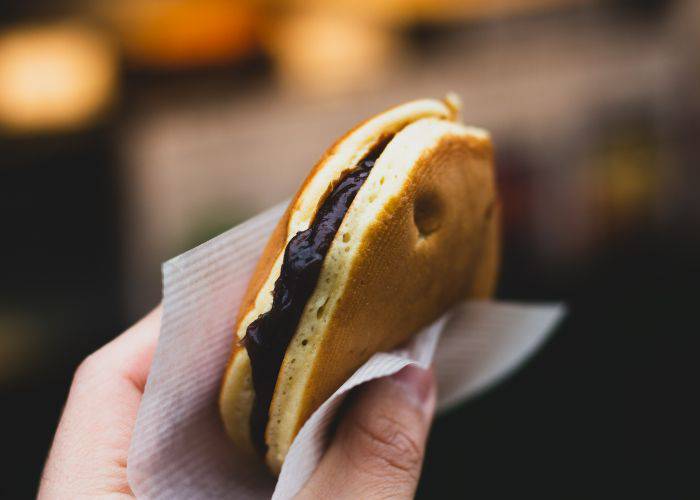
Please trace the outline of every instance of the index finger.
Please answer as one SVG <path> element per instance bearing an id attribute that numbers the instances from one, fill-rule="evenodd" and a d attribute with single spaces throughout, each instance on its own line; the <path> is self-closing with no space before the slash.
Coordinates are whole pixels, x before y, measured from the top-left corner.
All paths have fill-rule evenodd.
<path id="1" fill-rule="evenodd" d="M 162 313 L 162 306 L 159 305 L 136 324 L 97 351 L 92 355 L 104 362 L 114 364 L 124 378 L 130 380 L 142 393 L 146 382 L 159 336 Z"/>

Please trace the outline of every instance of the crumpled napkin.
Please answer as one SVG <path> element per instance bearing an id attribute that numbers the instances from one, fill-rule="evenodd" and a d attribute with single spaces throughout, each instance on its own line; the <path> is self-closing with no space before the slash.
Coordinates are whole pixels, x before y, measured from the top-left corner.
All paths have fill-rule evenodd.
<path id="1" fill-rule="evenodd" d="M 128 457 L 127 473 L 130 486 L 138 498 L 186 499 L 225 498 L 292 498 L 312 473 L 324 451 L 325 433 L 339 405 L 352 388 L 370 380 L 391 375 L 409 365 L 424 367 L 433 364 L 438 381 L 438 410 L 442 411 L 460 403 L 498 381 L 516 368 L 541 345 L 564 312 L 562 305 L 521 305 L 486 301 L 461 303 L 414 337 L 408 345 L 389 353 L 377 353 L 353 374 L 306 422 L 293 443 L 277 481 L 268 474 L 261 462 L 239 454 L 226 436 L 218 415 L 217 400 L 222 373 L 230 352 L 236 312 L 252 271 L 271 231 L 286 207 L 284 203 L 163 264 L 163 315 L 160 337 L 138 416 Z"/>

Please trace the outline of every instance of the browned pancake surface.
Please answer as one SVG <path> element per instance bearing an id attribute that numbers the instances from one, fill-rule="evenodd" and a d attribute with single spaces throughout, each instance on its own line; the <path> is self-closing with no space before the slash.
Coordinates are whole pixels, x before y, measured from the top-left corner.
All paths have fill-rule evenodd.
<path id="1" fill-rule="evenodd" d="M 389 144 L 386 162 L 393 161 L 403 169 L 399 179 L 388 179 L 384 189 L 393 182 L 394 196 L 376 201 L 379 210 L 368 208 L 373 201 L 373 193 L 382 193 L 380 173 L 392 173 L 386 166 L 377 166 L 353 203 L 325 261 L 317 289 L 311 298 L 283 362 L 270 411 L 270 422 L 266 434 L 269 449 L 267 460 L 273 471 L 278 471 L 294 436 L 313 411 L 375 352 L 392 349 L 438 317 L 454 303 L 467 297 L 486 298 L 493 293 L 498 267 L 499 243 L 499 211 L 495 191 L 491 144 L 487 134 L 439 119 L 425 120 L 409 126 Z M 290 218 L 306 185 L 344 138 L 340 138 L 314 168 L 276 227 L 254 272 L 240 309 L 237 326 L 252 309 L 288 241 Z M 222 389 L 222 410 L 233 405 L 224 403 L 225 398 L 240 398 L 239 408 L 248 409 L 251 397 L 250 366 L 244 348 L 235 345 L 225 380 L 231 380 L 228 396 Z M 238 410 L 234 432 L 227 428 L 239 444 L 249 439 L 246 412 Z M 433 134 L 437 139 L 423 146 L 415 144 Z M 411 147 L 420 153 L 411 156 Z"/>

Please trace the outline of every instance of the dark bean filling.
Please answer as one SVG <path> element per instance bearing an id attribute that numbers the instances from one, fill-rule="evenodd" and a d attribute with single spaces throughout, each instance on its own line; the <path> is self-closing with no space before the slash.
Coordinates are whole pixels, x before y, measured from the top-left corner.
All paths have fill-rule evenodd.
<path id="1" fill-rule="evenodd" d="M 317 284 L 323 261 L 348 209 L 360 188 L 368 176 L 377 159 L 383 151 L 391 138 L 380 141 L 352 170 L 344 174 L 318 210 L 311 225 L 307 230 L 299 232 L 290 240 L 285 250 L 279 278 L 275 282 L 271 310 L 262 314 L 247 327 L 246 334 L 242 341 L 248 353 L 250 359 L 255 397 L 250 418 L 251 436 L 255 447 L 264 454 L 267 448 L 264 437 L 269 417 L 269 409 L 280 369 L 288 346 L 296 330 L 305 307 Z"/>

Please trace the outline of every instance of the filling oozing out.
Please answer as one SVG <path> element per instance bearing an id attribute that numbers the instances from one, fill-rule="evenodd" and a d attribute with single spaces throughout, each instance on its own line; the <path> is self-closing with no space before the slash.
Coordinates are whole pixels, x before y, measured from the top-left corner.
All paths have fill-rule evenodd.
<path id="1" fill-rule="evenodd" d="M 242 342 L 247 350 L 250 359 L 255 397 L 250 418 L 252 442 L 262 454 L 267 448 L 264 437 L 269 417 L 269 410 L 278 376 L 287 348 L 297 328 L 305 307 L 316 286 L 324 259 L 348 209 L 360 188 L 367 178 L 375 163 L 392 137 L 388 137 L 375 145 L 355 167 L 343 175 L 319 208 L 309 228 L 296 234 L 289 242 L 285 250 L 279 278 L 275 282 L 271 309 L 261 315 L 248 326 Z"/>

